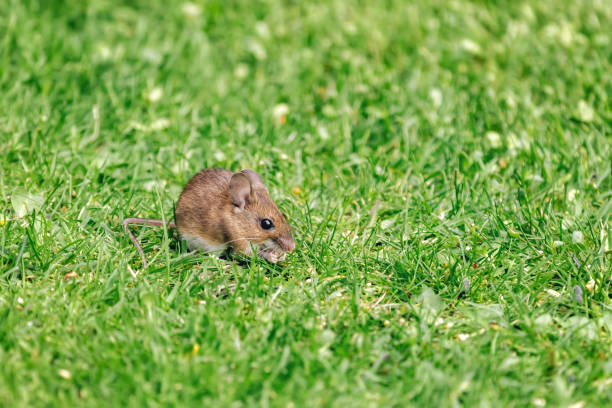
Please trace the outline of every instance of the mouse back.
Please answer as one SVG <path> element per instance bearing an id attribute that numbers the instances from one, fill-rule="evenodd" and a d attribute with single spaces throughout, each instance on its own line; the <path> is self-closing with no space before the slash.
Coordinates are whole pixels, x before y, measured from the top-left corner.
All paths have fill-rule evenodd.
<path id="1" fill-rule="evenodd" d="M 284 259 L 286 252 L 291 251 L 296 247 L 290 228 L 284 215 L 270 197 L 268 190 L 259 175 L 251 170 L 245 170 L 235 173 L 221 169 L 205 169 L 193 176 L 186 185 L 177 203 L 175 211 L 176 224 L 182 239 L 186 240 L 190 249 L 200 249 L 205 251 L 220 250 L 230 246 L 239 252 L 251 254 L 255 251 L 270 261 L 275 262 Z"/>
<path id="2" fill-rule="evenodd" d="M 185 186 L 177 202 L 175 209 L 175 221 L 181 239 L 185 240 L 190 249 L 199 249 L 205 251 L 215 251 L 225 249 L 226 245 L 227 235 L 224 230 L 222 218 L 229 199 L 228 189 L 229 181 L 233 173 L 227 170 L 214 168 L 201 170 L 190 179 Z"/>

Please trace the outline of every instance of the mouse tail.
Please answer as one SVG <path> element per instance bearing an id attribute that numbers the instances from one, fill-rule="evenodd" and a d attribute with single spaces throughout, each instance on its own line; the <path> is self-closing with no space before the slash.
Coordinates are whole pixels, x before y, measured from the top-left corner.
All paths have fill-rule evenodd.
<path id="1" fill-rule="evenodd" d="M 155 219 L 135 218 L 131 217 L 123 220 L 122 224 L 124 228 L 124 231 L 128 234 L 130 239 L 136 248 L 140 255 L 145 269 L 148 265 L 144 252 L 141 246 L 135 236 L 129 228 L 129 224 L 145 225 L 158 226 L 163 226 L 167 225 L 168 228 L 177 228 L 174 221 L 165 222 L 162 220 Z"/>

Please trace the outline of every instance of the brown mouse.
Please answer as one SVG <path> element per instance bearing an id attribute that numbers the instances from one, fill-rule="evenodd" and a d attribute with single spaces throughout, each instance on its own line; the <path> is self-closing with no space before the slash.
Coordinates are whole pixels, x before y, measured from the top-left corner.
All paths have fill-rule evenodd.
<path id="1" fill-rule="evenodd" d="M 220 251 L 230 248 L 239 253 L 250 255 L 256 254 L 273 263 L 284 260 L 287 252 L 295 250 L 295 243 L 289 226 L 285 218 L 271 198 L 260 176 L 252 170 L 244 170 L 235 173 L 222 169 L 203 169 L 188 181 L 179 198 L 175 210 L 175 223 L 169 221 L 168 226 L 177 228 L 181 239 L 186 240 L 189 250 Z M 164 221 L 136 218 L 128 218 L 123 221 L 124 228 L 139 251 L 146 266 L 146 261 L 141 247 L 129 229 L 127 224 L 144 224 L 163 226 Z"/>

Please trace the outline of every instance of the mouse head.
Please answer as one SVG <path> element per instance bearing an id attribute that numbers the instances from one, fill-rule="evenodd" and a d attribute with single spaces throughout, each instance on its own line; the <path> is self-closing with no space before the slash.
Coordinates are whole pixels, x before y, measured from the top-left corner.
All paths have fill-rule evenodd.
<path id="1" fill-rule="evenodd" d="M 249 242 L 258 250 L 258 254 L 272 262 L 282 261 L 285 257 L 285 253 L 295 249 L 295 243 L 289 226 L 284 216 L 270 197 L 268 191 L 259 175 L 251 170 L 244 170 L 233 174 L 230 180 L 229 190 L 232 202 L 235 207 L 235 216 L 239 220 L 240 235 L 248 238 Z"/>

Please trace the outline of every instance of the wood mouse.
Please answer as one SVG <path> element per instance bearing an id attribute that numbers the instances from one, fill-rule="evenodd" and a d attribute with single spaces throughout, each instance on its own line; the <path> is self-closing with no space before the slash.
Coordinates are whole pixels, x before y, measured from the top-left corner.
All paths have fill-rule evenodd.
<path id="1" fill-rule="evenodd" d="M 244 170 L 234 173 L 227 170 L 214 168 L 201 170 L 187 182 L 178 200 L 175 210 L 175 222 L 167 222 L 168 227 L 177 228 L 180 238 L 186 241 L 189 250 L 222 251 L 229 247 L 236 252 L 248 255 L 256 254 L 273 263 L 284 261 L 286 253 L 295 249 L 295 243 L 289 226 L 285 218 L 271 198 L 260 176 L 252 170 Z M 132 224 L 163 226 L 165 221 L 152 219 L 134 218 L 126 218 L 123 223 L 124 228 L 140 254 L 145 266 L 147 265 L 143 250 L 127 225 Z"/>

